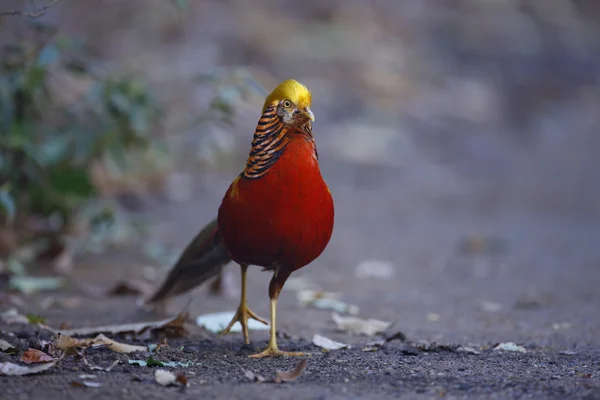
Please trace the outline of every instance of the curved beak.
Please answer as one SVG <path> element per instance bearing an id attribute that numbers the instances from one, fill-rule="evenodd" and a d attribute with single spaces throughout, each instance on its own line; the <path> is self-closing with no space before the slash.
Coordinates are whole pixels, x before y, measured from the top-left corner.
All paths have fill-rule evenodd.
<path id="1" fill-rule="evenodd" d="M 299 113 L 308 120 L 309 120 L 312 122 L 316 121 L 314 115 L 312 111 L 309 107 L 305 107 L 303 110 L 299 110 Z"/>

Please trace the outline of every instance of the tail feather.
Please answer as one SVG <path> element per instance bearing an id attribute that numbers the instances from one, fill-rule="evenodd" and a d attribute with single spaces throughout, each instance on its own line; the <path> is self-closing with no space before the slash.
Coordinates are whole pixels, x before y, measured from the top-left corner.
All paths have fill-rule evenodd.
<path id="1" fill-rule="evenodd" d="M 192 241 L 186 248 L 161 285 L 145 302 L 146 304 L 162 302 L 172 297 L 190 290 L 200 285 L 211 278 L 219 275 L 223 268 L 231 259 L 221 240 L 217 225 L 217 220 L 215 219 L 204 228 Z"/>

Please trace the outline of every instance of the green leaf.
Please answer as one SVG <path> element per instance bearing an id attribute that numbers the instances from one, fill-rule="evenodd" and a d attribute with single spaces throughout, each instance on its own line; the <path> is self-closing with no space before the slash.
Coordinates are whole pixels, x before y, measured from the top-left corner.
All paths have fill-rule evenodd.
<path id="1" fill-rule="evenodd" d="M 48 171 L 48 175 L 50 183 L 54 189 L 64 195 L 70 195 L 80 197 L 87 198 L 95 193 L 95 189 L 90 181 L 87 171 L 83 168 L 78 168 L 75 166 L 65 166 L 58 168 L 53 168 Z"/>
<path id="2" fill-rule="evenodd" d="M 34 314 L 28 313 L 30 314 L 26 314 L 27 320 L 28 318 L 29 323 L 34 324 L 38 323 L 42 323 L 42 324 L 46 322 L 46 319 L 43 317 Z"/>

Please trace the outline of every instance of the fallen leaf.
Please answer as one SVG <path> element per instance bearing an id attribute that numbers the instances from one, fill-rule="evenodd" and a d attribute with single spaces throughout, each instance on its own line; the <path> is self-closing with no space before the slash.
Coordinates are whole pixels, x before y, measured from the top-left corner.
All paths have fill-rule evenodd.
<path id="1" fill-rule="evenodd" d="M 458 347 L 457 350 L 459 352 L 463 352 L 477 355 L 480 354 L 480 351 L 468 346 L 460 346 L 462 347 Z"/>
<path id="2" fill-rule="evenodd" d="M 120 353 L 145 352 L 148 351 L 148 346 L 132 345 L 118 342 L 111 339 L 102 334 L 100 334 L 94 338 L 91 344 L 92 346 L 101 345 L 105 345 L 113 351 Z"/>
<path id="3" fill-rule="evenodd" d="M 175 374 L 169 371 L 162 369 L 157 369 L 154 375 L 156 382 L 162 386 L 167 386 L 176 384 L 176 378 Z"/>
<path id="4" fill-rule="evenodd" d="M 145 352 L 148 352 L 148 347 L 144 346 L 134 345 L 127 344 L 115 341 L 102 334 L 100 334 L 93 338 L 74 338 L 67 335 L 63 335 L 59 334 L 58 338 L 55 344 L 55 347 L 69 354 L 73 354 L 78 353 L 78 349 L 84 349 L 89 347 L 93 348 L 102 347 L 106 347 L 113 351 L 120 353 Z"/>
<path id="5" fill-rule="evenodd" d="M 5 352 L 3 353 L 13 354 L 19 351 L 18 350 L 15 346 L 14 346 L 7 342 L 7 341 L 0 339 L 0 351 Z"/>
<path id="6" fill-rule="evenodd" d="M 355 316 L 359 311 L 359 307 L 355 305 L 345 303 L 338 298 L 342 295 L 339 293 L 334 293 L 312 290 L 301 290 L 297 292 L 297 297 L 300 303 L 305 306 L 311 306 L 320 309 L 331 310 L 340 313 L 347 313 Z"/>
<path id="7" fill-rule="evenodd" d="M 296 380 L 304 371 L 306 367 L 307 361 L 306 359 L 303 359 L 295 366 L 293 370 L 289 371 L 277 371 L 274 381 L 275 383 L 292 382 Z"/>
<path id="8" fill-rule="evenodd" d="M 244 371 L 244 376 L 248 379 L 253 382 L 257 382 L 262 383 L 260 382 L 265 382 L 266 379 L 262 376 L 250 370 L 246 370 L 242 369 L 243 373 Z"/>
<path id="9" fill-rule="evenodd" d="M 501 343 L 497 345 L 494 349 L 494 350 L 498 350 L 514 352 L 526 353 L 526 349 L 523 347 L 516 344 L 512 342 L 508 342 L 504 343 Z"/>
<path id="10" fill-rule="evenodd" d="M 186 376 L 183 374 L 178 374 L 176 377 L 176 381 L 181 384 L 181 385 L 186 387 L 189 386 L 188 380 Z"/>
<path id="11" fill-rule="evenodd" d="M 338 328 L 344 331 L 352 334 L 370 336 L 380 333 L 391 327 L 392 323 L 373 319 L 366 320 L 350 316 L 342 316 L 333 312 L 332 317 Z"/>
<path id="12" fill-rule="evenodd" d="M 165 367 L 170 367 L 174 368 L 181 367 L 188 367 L 196 365 L 201 365 L 201 363 L 187 362 L 188 363 L 180 362 L 173 362 L 175 361 L 170 362 L 157 360 L 150 356 L 145 360 L 128 360 L 129 365 L 136 365 L 144 367 L 150 367 L 154 366 Z"/>
<path id="13" fill-rule="evenodd" d="M 7 324 L 28 324 L 29 322 L 28 318 L 24 315 L 19 313 L 17 309 L 13 308 L 10 309 L 6 311 L 5 311 L 0 314 L 0 318 Z"/>
<path id="14" fill-rule="evenodd" d="M 55 361 L 38 365 L 34 367 L 26 367 L 22 366 L 12 363 L 8 362 L 0 363 L 0 375 L 14 376 L 18 376 L 36 374 L 47 370 L 53 367 L 59 361 L 55 359 Z"/>
<path id="15" fill-rule="evenodd" d="M 43 363 L 50 362 L 54 361 L 54 358 L 40 350 L 30 348 L 24 352 L 21 357 L 21 361 L 27 364 L 36 363 Z"/>
<path id="16" fill-rule="evenodd" d="M 361 351 L 366 352 L 374 352 L 379 350 L 380 348 L 380 346 L 366 346 L 362 348 L 361 347 Z"/>
<path id="17" fill-rule="evenodd" d="M 314 334 L 312 341 L 315 346 L 329 350 L 336 350 L 345 348 L 350 347 L 346 344 L 334 341 L 326 337 L 316 334 Z"/>
<path id="18" fill-rule="evenodd" d="M 188 316 L 188 312 L 182 312 L 176 316 L 158 321 L 143 322 L 137 323 L 117 325 L 113 325 L 74 329 L 62 330 L 57 330 L 54 332 L 61 334 L 71 336 L 87 336 L 102 333 L 117 334 L 128 333 L 130 332 L 138 335 L 148 331 L 165 330 L 170 332 L 169 336 L 178 336 L 185 333 L 183 326 Z"/>
<path id="19" fill-rule="evenodd" d="M 197 325 L 213 333 L 218 333 L 224 330 L 235 315 L 234 311 L 223 312 L 201 315 L 197 317 L 196 322 Z M 253 319 L 248 319 L 248 330 L 266 330 L 270 329 L 269 326 Z M 236 322 L 231 328 L 230 332 L 241 332 L 242 330 L 240 322 Z"/>
<path id="20" fill-rule="evenodd" d="M 55 291 L 65 287 L 67 283 L 66 279 L 59 277 L 45 277 L 23 276 L 12 276 L 9 282 L 9 286 L 11 289 L 19 291 L 27 295 L 42 291 Z"/>
<path id="21" fill-rule="evenodd" d="M 395 268 L 394 264 L 388 261 L 376 260 L 365 260 L 358 265 L 355 270 L 355 274 L 357 277 L 362 279 L 367 278 L 374 278 L 383 280 L 388 279 L 394 275 Z"/>
<path id="22" fill-rule="evenodd" d="M 70 382 L 71 386 L 75 387 L 86 388 L 86 387 L 91 388 L 99 388 L 103 385 L 99 382 L 82 380 L 84 381 L 72 381 Z"/>
<path id="23" fill-rule="evenodd" d="M 47 320 L 43 317 L 34 314 L 28 313 L 30 314 L 26 314 L 27 319 L 30 324 L 44 324 L 46 321 Z"/>

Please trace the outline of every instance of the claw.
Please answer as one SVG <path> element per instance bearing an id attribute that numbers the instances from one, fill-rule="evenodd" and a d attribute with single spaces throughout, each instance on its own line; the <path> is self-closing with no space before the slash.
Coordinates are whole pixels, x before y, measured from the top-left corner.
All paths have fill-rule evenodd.
<path id="1" fill-rule="evenodd" d="M 295 357 L 311 355 L 308 353 L 298 352 L 294 352 L 282 351 L 277 348 L 272 348 L 274 347 L 268 346 L 263 352 L 256 354 L 250 355 L 249 358 L 253 358 L 278 357 Z"/>
<path id="2" fill-rule="evenodd" d="M 241 304 L 236 312 L 236 313 L 228 325 L 220 334 L 222 336 L 230 332 L 231 329 L 236 322 L 240 322 L 244 339 L 245 344 L 249 344 L 249 338 L 248 327 L 247 322 L 249 318 L 256 320 L 268 326 L 268 322 L 264 319 L 255 314 L 252 310 L 242 304 Z"/>

